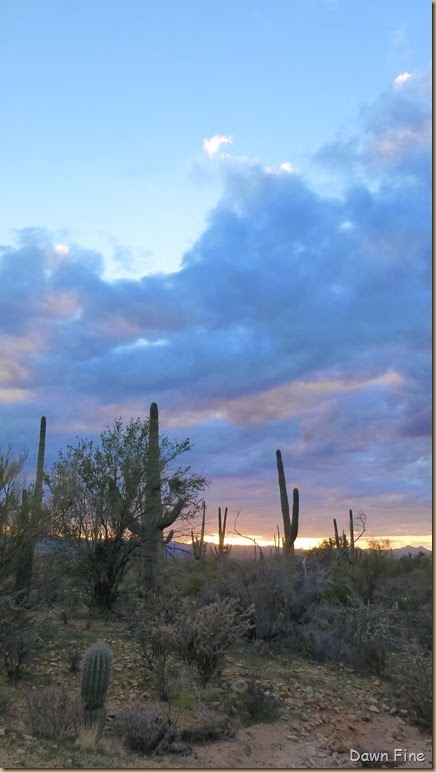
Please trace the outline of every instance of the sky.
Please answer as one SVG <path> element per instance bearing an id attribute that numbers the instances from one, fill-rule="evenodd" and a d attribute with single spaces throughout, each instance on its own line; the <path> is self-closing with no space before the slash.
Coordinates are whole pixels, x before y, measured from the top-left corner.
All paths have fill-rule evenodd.
<path id="1" fill-rule="evenodd" d="M 290 495 L 294 485 L 300 489 L 299 547 L 332 534 L 332 517 L 345 527 L 349 508 L 367 515 L 367 534 L 390 538 L 394 546 L 431 544 L 431 3 L 425 0 L 269 0 L 183 0 L 100 0 L 60 3 L 55 0 L 0 0 L 0 87 L 2 116 L 0 134 L 0 415 L 3 447 L 29 450 L 29 470 L 35 466 L 40 415 L 47 415 L 47 467 L 78 437 L 95 438 L 117 418 L 147 418 L 151 401 L 159 404 L 161 432 L 171 439 L 191 438 L 190 467 L 211 480 L 206 494 L 209 534 L 215 533 L 218 506 L 228 507 L 230 531 L 238 511 L 238 530 L 261 541 L 271 541 L 281 517 L 274 451 L 281 448 Z"/>

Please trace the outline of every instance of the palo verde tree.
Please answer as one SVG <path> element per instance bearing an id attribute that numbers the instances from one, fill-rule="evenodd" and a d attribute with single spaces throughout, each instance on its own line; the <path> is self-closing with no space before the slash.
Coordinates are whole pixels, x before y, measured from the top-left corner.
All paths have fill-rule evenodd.
<path id="1" fill-rule="evenodd" d="M 179 524 L 190 522 L 200 507 L 197 496 L 207 485 L 206 478 L 190 472 L 190 466 L 175 467 L 174 463 L 179 456 L 191 449 L 190 439 L 179 442 L 158 436 L 149 419 L 142 420 L 138 418 L 125 426 L 121 419 L 116 419 L 113 426 L 100 434 L 100 443 L 79 438 L 76 447 L 70 446 L 62 453 L 47 478 L 51 496 L 51 506 L 55 532 L 62 535 L 66 544 L 74 544 L 78 559 L 79 574 L 92 603 L 101 608 L 110 609 L 119 594 L 120 585 L 135 551 L 139 549 L 144 565 L 144 580 L 146 588 L 154 588 L 158 582 L 159 570 L 164 553 L 165 529 L 177 520 Z"/>

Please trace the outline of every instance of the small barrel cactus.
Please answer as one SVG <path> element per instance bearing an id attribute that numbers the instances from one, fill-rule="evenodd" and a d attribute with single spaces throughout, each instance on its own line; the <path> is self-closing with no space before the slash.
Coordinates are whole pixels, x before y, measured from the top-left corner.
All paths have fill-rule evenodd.
<path id="1" fill-rule="evenodd" d="M 113 657 L 111 651 L 105 644 L 98 643 L 89 647 L 84 654 L 82 664 L 83 668 L 81 688 L 81 695 L 84 707 L 85 717 L 85 724 L 88 726 L 97 726 L 100 731 L 103 729 L 106 715 L 105 706 L 105 699 L 110 680 Z"/>

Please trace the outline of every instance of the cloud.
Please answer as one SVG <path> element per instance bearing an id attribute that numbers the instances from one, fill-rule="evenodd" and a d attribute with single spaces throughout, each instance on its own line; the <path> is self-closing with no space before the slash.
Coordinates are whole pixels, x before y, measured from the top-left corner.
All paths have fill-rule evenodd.
<path id="1" fill-rule="evenodd" d="M 250 510 L 259 530 L 262 512 L 277 505 L 274 449 L 282 447 L 290 485 L 299 484 L 304 500 L 305 522 L 318 529 L 326 508 L 361 506 L 385 515 L 396 528 L 413 511 L 421 523 L 430 517 L 430 482 L 431 304 L 431 141 L 426 128 L 430 110 L 424 81 L 414 77 L 403 89 L 390 89 L 360 113 L 361 130 L 356 136 L 327 144 L 315 158 L 342 178 L 341 197 L 324 196 L 288 168 L 272 174 L 258 162 L 228 165 L 223 196 L 209 215 L 204 232 L 184 257 L 180 272 L 148 275 L 140 278 L 105 280 L 102 256 L 71 243 L 68 252 L 53 247 L 60 242 L 44 230 L 28 229 L 14 246 L 3 247 L 0 259 L 1 394 L 0 415 L 11 436 L 28 447 L 41 414 L 47 414 L 52 453 L 78 434 L 98 433 L 115 417 L 145 415 L 151 400 L 160 404 L 163 432 L 179 438 L 190 435 L 195 445 L 190 464 L 213 478 L 212 501 Z"/>
<path id="2" fill-rule="evenodd" d="M 394 79 L 393 83 L 397 86 L 401 86 L 408 80 L 412 77 L 412 74 L 408 72 L 403 72 L 405 73 L 400 74 Z"/>
<path id="3" fill-rule="evenodd" d="M 59 243 L 60 244 L 55 244 L 53 248 L 56 255 L 67 255 L 69 252 L 69 247 L 66 245 Z"/>
<path id="4" fill-rule="evenodd" d="M 386 184 L 391 174 L 401 174 L 414 177 L 419 184 L 429 181 L 431 174 L 428 152 L 432 129 L 431 100 L 431 78 L 422 76 L 415 78 L 400 89 L 392 86 L 372 102 L 362 107 L 360 116 L 362 131 L 358 137 L 341 138 L 326 144 L 318 150 L 314 158 L 315 163 L 335 177 L 342 177 L 343 188 L 357 182 L 374 189 L 375 185 Z"/>
<path id="5" fill-rule="evenodd" d="M 292 173 L 294 170 L 290 162 L 287 161 L 280 164 L 279 167 L 275 167 L 267 166 L 265 169 L 266 173 L 274 174 L 287 173 Z"/>
<path id="6" fill-rule="evenodd" d="M 225 135 L 215 135 L 208 139 L 204 139 L 202 147 L 208 156 L 215 156 L 218 152 L 222 144 L 228 144 L 232 143 L 232 137 Z"/>

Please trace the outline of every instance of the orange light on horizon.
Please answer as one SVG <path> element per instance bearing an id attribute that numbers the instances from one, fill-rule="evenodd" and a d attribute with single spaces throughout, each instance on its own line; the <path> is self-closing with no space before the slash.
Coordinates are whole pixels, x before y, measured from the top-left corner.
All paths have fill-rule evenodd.
<path id="1" fill-rule="evenodd" d="M 355 545 L 363 549 L 367 549 L 370 541 L 374 540 L 377 542 L 387 540 L 392 549 L 402 548 L 409 546 L 417 548 L 422 546 L 432 551 L 432 535 L 412 535 L 411 534 L 401 536 L 369 535 L 365 538 L 359 539 Z M 226 544 L 238 546 L 249 546 L 255 543 L 261 547 L 273 547 L 275 542 L 270 539 L 266 539 L 259 535 L 248 535 L 245 537 L 229 534 L 225 539 Z M 294 548 L 306 550 L 319 546 L 327 537 L 297 537 Z M 214 544 L 219 544 L 219 537 L 216 533 L 205 536 L 205 541 Z M 190 544 L 192 542 L 187 540 L 181 543 Z"/>

